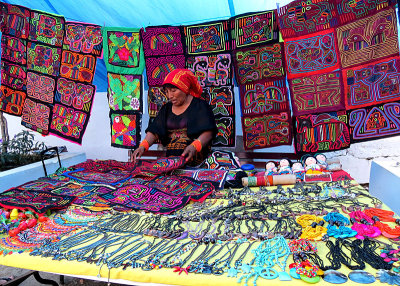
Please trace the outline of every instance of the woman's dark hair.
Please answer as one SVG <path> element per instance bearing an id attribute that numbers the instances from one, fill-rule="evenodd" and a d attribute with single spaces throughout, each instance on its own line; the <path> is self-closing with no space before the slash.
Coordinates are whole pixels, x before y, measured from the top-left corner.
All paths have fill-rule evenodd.
<path id="1" fill-rule="evenodd" d="M 165 89 L 168 88 L 176 88 L 180 89 L 178 87 L 172 84 L 168 83 L 167 83 L 163 85 L 162 88 L 163 92 L 165 92 Z"/>

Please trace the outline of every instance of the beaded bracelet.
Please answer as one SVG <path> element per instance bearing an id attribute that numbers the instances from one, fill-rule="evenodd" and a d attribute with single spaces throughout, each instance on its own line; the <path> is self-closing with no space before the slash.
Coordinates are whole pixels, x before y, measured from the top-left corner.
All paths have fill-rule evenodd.
<path id="1" fill-rule="evenodd" d="M 195 140 L 190 144 L 196 149 L 196 152 L 200 152 L 202 148 L 202 144 L 201 144 L 200 140 L 197 139 Z"/>
<path id="2" fill-rule="evenodd" d="M 149 141 L 148 143 L 147 139 L 145 139 L 140 143 L 139 147 L 141 146 L 145 148 L 145 152 L 146 150 L 147 152 L 150 146 Z"/>

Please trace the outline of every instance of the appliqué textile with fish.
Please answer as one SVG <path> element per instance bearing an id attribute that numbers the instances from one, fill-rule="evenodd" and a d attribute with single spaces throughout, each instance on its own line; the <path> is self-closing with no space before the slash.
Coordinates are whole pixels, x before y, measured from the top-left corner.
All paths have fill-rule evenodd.
<path id="1" fill-rule="evenodd" d="M 176 69 L 180 69 L 185 68 L 185 59 L 184 55 L 175 55 L 171 56 L 160 57 L 150 58 L 146 58 L 146 72 L 148 84 L 150 86 L 161 86 L 163 83 L 165 77 L 172 71 Z"/>
<path id="2" fill-rule="evenodd" d="M 171 55 L 184 54 L 184 50 L 182 42 L 182 36 L 180 27 L 170 26 L 161 26 L 157 27 L 147 27 L 139 31 L 143 41 L 144 53 L 144 57 L 163 56 L 167 56 Z"/>

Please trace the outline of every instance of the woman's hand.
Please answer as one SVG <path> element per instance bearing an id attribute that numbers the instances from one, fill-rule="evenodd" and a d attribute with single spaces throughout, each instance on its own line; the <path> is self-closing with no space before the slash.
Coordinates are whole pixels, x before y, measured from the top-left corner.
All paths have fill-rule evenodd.
<path id="1" fill-rule="evenodd" d="M 195 147 L 191 144 L 189 144 L 184 150 L 182 154 L 180 155 L 187 158 L 186 159 L 185 162 L 190 162 L 188 161 L 192 160 L 196 153 L 196 151 Z"/>
<path id="2" fill-rule="evenodd" d="M 131 161 L 135 163 L 137 159 L 141 158 L 141 157 L 145 151 L 145 148 L 143 146 L 139 146 L 132 154 L 131 157 Z"/>

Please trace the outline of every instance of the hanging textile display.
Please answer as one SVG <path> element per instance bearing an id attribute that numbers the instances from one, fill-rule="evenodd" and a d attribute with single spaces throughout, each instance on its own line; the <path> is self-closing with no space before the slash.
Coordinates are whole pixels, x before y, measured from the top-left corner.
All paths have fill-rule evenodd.
<path id="1" fill-rule="evenodd" d="M 292 110 L 294 115 L 300 115 L 323 112 L 343 110 L 345 107 L 342 76 L 341 71 L 335 71 L 333 72 L 310 75 L 305 75 L 301 77 L 289 80 L 289 84 L 291 95 Z"/>
<path id="2" fill-rule="evenodd" d="M 242 119 L 244 147 L 246 150 L 266 148 L 281 145 L 292 145 L 291 119 L 290 112 L 281 112 L 273 114 L 274 113 L 257 116 L 247 116 L 243 115 Z"/>
<path id="3" fill-rule="evenodd" d="M 223 86 L 219 87 L 204 87 L 203 92 L 201 97 L 209 103 L 214 114 L 218 131 L 216 137 L 213 142 L 213 146 L 231 147 L 235 146 L 235 140 L 236 136 L 235 127 L 235 103 L 234 99 L 233 86 Z"/>
<path id="4" fill-rule="evenodd" d="M 107 93 L 110 110 L 111 146 L 121 148 L 136 148 L 140 142 L 141 120 L 143 109 L 143 98 L 142 75 L 145 65 L 143 46 L 140 37 L 140 30 L 133 28 L 109 27 L 103 29 L 103 37 L 104 57 L 107 70 L 108 88 Z"/>
<path id="5" fill-rule="evenodd" d="M 381 103 L 399 100 L 400 98 L 400 57 L 394 57 L 358 66 L 343 70 L 344 83 L 346 100 L 346 109 L 352 109 L 375 105 Z"/>
<path id="6" fill-rule="evenodd" d="M 336 5 L 331 1 L 324 0 L 326 1 L 314 0 L 308 1 L 296 0 L 278 9 L 278 20 L 280 31 L 284 39 L 295 37 L 317 32 L 323 31 L 327 29 L 336 27 L 338 24 Z"/>
<path id="7" fill-rule="evenodd" d="M 15 115 L 21 115 L 21 124 L 44 135 L 53 134 L 73 142 L 80 144 L 90 116 L 91 107 L 96 87 L 92 85 L 96 64 L 96 57 L 101 56 L 102 50 L 99 44 L 102 40 L 100 26 L 90 24 L 72 23 L 66 22 L 63 16 L 48 13 L 10 4 L 2 4 L 2 11 L 4 15 L 1 27 L 3 33 L 2 42 L 2 84 L 0 90 L 0 110 Z"/>
<path id="8" fill-rule="evenodd" d="M 105 27 L 103 30 L 103 40 L 104 60 L 108 72 L 123 74 L 131 74 L 142 75 L 145 66 L 143 48 L 139 35 L 139 29 L 132 28 L 112 27 Z"/>
<path id="9" fill-rule="evenodd" d="M 222 52 L 229 51 L 230 47 L 230 34 L 229 21 L 220 21 L 218 22 L 212 22 L 193 25 L 184 26 L 184 34 L 186 41 L 186 54 L 189 55 L 206 53 L 215 52 Z"/>
<path id="10" fill-rule="evenodd" d="M 361 108 L 349 111 L 348 110 L 349 125 L 351 133 L 351 138 L 352 142 L 356 142 L 368 140 L 378 139 L 390 136 L 399 135 L 400 133 L 400 102 L 391 102 L 375 106 Z"/>
<path id="11" fill-rule="evenodd" d="M 145 59 L 146 61 L 146 73 L 149 87 L 147 99 L 149 116 L 151 119 L 155 117 L 162 106 L 167 102 L 167 98 L 161 86 L 166 75 L 171 71 L 177 68 L 185 68 L 184 45 L 182 38 L 181 27 L 167 26 L 151 26 L 144 29 L 141 29 L 140 34 L 143 41 Z"/>
<path id="12" fill-rule="evenodd" d="M 373 15 L 336 28 L 339 54 L 342 68 L 347 68 L 355 65 L 364 64 L 384 58 L 389 56 L 398 55 L 399 53 L 398 35 L 397 26 L 396 13 L 394 8 L 389 8 Z"/>
<path id="13" fill-rule="evenodd" d="M 141 131 L 141 114 L 134 112 L 122 111 L 114 112 L 110 111 L 111 133 L 111 146 L 122 148 L 134 149 L 138 147 L 140 142 L 141 136 L 140 129 Z"/>
<path id="14" fill-rule="evenodd" d="M 348 121 L 348 117 L 345 111 L 336 111 L 338 112 L 333 112 L 318 114 L 298 116 L 296 117 L 295 136 L 295 146 L 296 152 L 304 153 L 329 151 L 347 148 L 350 146 L 350 131 L 347 125 Z"/>
<path id="15" fill-rule="evenodd" d="M 151 58 L 146 58 L 146 73 L 149 86 L 161 86 L 163 82 L 165 77 L 172 71 L 176 69 L 181 69 L 185 67 L 185 57 L 182 55 L 174 55 L 172 56 L 157 57 Z"/>
<path id="16" fill-rule="evenodd" d="M 276 43 L 263 46 L 258 46 L 237 50 L 234 51 L 235 74 L 238 85 L 248 84 L 262 80 L 272 80 L 282 78 L 285 76 L 285 67 L 284 62 L 283 47 L 282 43 Z"/>
<path id="17" fill-rule="evenodd" d="M 240 86 L 240 95 L 242 114 L 247 116 L 250 115 L 255 115 L 266 114 L 283 111 L 288 111 L 289 107 L 288 94 L 286 85 L 285 80 L 281 80 L 269 81 L 264 80 L 257 83 L 244 84 Z"/>
<path id="18" fill-rule="evenodd" d="M 4 15 L 1 27 L 2 34 L 1 47 L 2 51 L 1 70 L 2 77 L 0 91 L 0 110 L 11 115 L 21 116 L 24 103 L 26 97 L 27 57 L 26 53 L 29 35 L 30 9 L 25 7 L 6 4 L 2 4 L 2 11 Z M 9 84 L 14 82 L 14 84 Z"/>
<path id="19" fill-rule="evenodd" d="M 187 49 L 186 68 L 193 72 L 203 89 L 202 99 L 206 100 L 212 108 L 215 118 L 218 130 L 216 137 L 213 141 L 213 146 L 234 147 L 236 134 L 235 129 L 235 105 L 233 89 L 233 76 L 232 57 L 230 51 L 230 32 L 229 21 L 206 23 L 201 25 L 187 26 L 184 27 Z"/>
<path id="20" fill-rule="evenodd" d="M 339 23 L 341 25 L 363 18 L 373 15 L 382 10 L 390 6 L 394 6 L 397 2 L 394 0 L 378 0 L 365 2 L 363 1 L 358 2 L 354 2 L 346 0 L 335 0 L 333 4 L 337 7 Z"/>
<path id="21" fill-rule="evenodd" d="M 296 77 L 298 77 L 332 71 L 337 69 L 340 67 L 339 62 L 338 51 L 335 37 L 336 37 L 333 29 L 327 29 L 325 31 L 289 39 L 285 40 L 285 53 L 287 68 L 287 75 L 289 79 Z M 302 56 L 304 55 L 313 55 L 311 56 Z"/>
<path id="22" fill-rule="evenodd" d="M 135 75 L 115 74 L 109 72 L 107 75 L 109 85 L 107 95 L 108 93 L 108 98 L 110 109 L 114 111 L 137 111 L 142 112 L 143 108 L 142 91 L 142 75 Z"/>
<path id="23" fill-rule="evenodd" d="M 258 44 L 262 44 L 278 40 L 278 29 L 276 21 L 276 14 L 275 10 L 266 11 L 255 13 L 250 13 L 237 16 L 230 19 L 233 38 L 232 45 L 232 49 L 242 48 L 251 45 Z"/>

